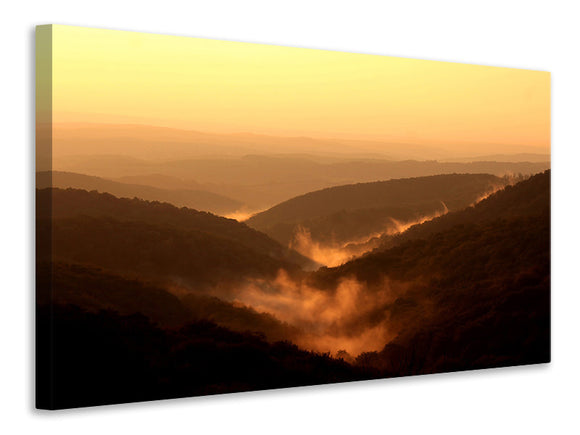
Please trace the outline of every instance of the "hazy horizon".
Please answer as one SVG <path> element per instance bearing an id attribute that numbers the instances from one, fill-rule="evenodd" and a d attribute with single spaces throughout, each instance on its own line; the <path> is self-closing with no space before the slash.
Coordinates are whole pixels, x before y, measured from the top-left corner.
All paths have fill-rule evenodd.
<path id="1" fill-rule="evenodd" d="M 542 148 L 548 153 L 550 146 L 550 76 L 548 72 L 298 48 L 84 28 L 69 26 L 52 26 L 52 99 L 50 107 L 39 106 L 39 120 L 45 119 L 44 113 L 50 109 L 53 125 L 77 123 L 158 125 L 177 129 L 228 134 L 243 132 L 269 136 L 327 138 L 343 141 L 360 140 L 445 147 L 451 152 L 464 154 L 475 144 Z"/>
<path id="2" fill-rule="evenodd" d="M 373 159 L 394 161 L 409 160 L 436 160 L 442 162 L 478 160 L 519 161 L 550 161 L 550 149 L 522 145 L 486 144 L 472 144 L 467 151 L 457 152 L 445 146 L 427 145 L 408 142 L 386 142 L 367 140 L 265 135 L 253 133 L 218 133 L 179 129 L 149 125 L 126 124 L 72 123 L 68 124 L 55 124 L 49 130 L 52 140 L 52 161 L 58 164 L 59 159 L 73 156 L 110 155 L 127 156 L 147 160 L 173 160 L 199 158 L 237 157 L 249 155 L 292 156 L 342 160 L 351 159 Z"/>

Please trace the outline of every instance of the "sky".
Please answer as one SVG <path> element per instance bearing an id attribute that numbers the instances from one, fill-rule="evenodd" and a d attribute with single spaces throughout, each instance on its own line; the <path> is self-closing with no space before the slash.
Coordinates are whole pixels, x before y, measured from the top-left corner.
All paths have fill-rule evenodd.
<path id="1" fill-rule="evenodd" d="M 57 126 L 75 123 L 142 124 L 218 133 L 250 132 L 259 134 L 381 140 L 450 146 L 463 149 L 470 144 L 530 145 L 530 150 L 550 152 L 550 76 L 547 72 L 319 50 L 66 26 L 52 26 L 52 120 Z"/>

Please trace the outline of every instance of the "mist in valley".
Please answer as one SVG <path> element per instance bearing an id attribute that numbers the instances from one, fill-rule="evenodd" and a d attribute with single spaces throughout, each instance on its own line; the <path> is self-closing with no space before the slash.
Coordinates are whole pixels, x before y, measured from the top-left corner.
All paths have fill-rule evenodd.
<path id="1" fill-rule="evenodd" d="M 39 304 L 49 300 L 59 308 L 64 329 L 85 321 L 88 334 L 102 322 L 125 325 L 139 313 L 152 324 L 131 327 L 141 334 L 160 333 L 171 350 L 164 365 L 183 364 L 190 368 L 193 357 L 206 367 L 205 359 L 226 352 L 241 380 L 268 359 L 267 373 L 279 373 L 264 383 L 252 374 L 249 384 L 264 387 L 394 376 L 545 360 L 546 278 L 545 210 L 549 208 L 546 192 L 549 173 L 533 175 L 535 170 L 549 167 L 549 162 L 493 162 L 451 163 L 357 159 L 335 156 L 327 162 L 304 156 L 218 157 L 167 162 L 79 156 L 59 161 L 62 171 L 37 172 L 37 235 L 40 245 L 55 247 L 44 256 L 39 249 L 40 283 L 51 282 L 52 293 L 39 292 Z M 489 340 L 498 342 L 465 355 L 477 325 L 486 324 L 486 311 L 498 311 L 498 327 L 520 331 L 513 322 L 521 322 L 529 338 L 524 348 L 504 346 L 512 339 L 489 326 Z M 181 385 L 190 385 L 184 394 L 201 394 L 209 387 L 185 382 L 178 370 L 167 391 L 150 386 L 151 397 L 174 397 Z M 225 368 L 212 365 L 211 374 L 228 392 L 239 388 L 222 380 Z M 513 312 L 509 300 L 523 297 L 520 308 Z M 311 364 L 325 366 L 324 375 L 314 373 Z M 179 350 L 183 345 L 197 356 L 184 356 Z M 237 345 L 254 353 L 238 356 Z M 145 351 L 159 359 L 158 348 Z M 514 255 L 517 263 L 500 263 Z M 145 374 L 140 384 L 155 379 Z M 49 258 L 53 268 L 42 268 Z"/>
<path id="2" fill-rule="evenodd" d="M 63 26 L 40 26 L 39 30 L 56 48 L 39 56 L 38 68 L 51 80 L 39 80 L 37 93 L 36 254 L 37 406 L 51 409 L 257 390 L 546 362 L 550 361 L 550 74 L 543 72 L 189 38 L 166 37 Z"/>
<path id="3" fill-rule="evenodd" d="M 211 298 L 217 298 L 215 304 L 206 306 L 207 312 L 196 311 L 196 315 L 241 332 L 253 327 L 270 340 L 287 340 L 305 349 L 344 358 L 352 362 L 364 352 L 378 352 L 398 336 L 402 330 L 409 330 L 424 323 L 433 309 L 434 301 L 419 291 L 430 280 L 420 275 L 401 278 L 391 277 L 388 269 L 379 272 L 379 278 L 370 283 L 351 274 L 344 274 L 336 281 L 328 283 L 311 278 L 380 250 L 381 241 L 402 236 L 409 230 L 458 210 L 473 208 L 495 193 L 526 179 L 526 177 L 490 177 L 452 175 L 433 178 L 401 180 L 393 184 L 358 184 L 353 198 L 360 202 L 358 190 L 386 189 L 394 196 L 396 189 L 403 189 L 406 204 L 411 210 L 387 207 L 379 210 L 378 219 L 383 230 L 370 232 L 358 226 L 358 219 L 354 221 L 354 233 L 349 233 L 350 226 L 345 226 L 346 232 L 337 241 L 336 227 L 325 224 L 321 235 L 319 226 L 311 226 L 318 233 L 314 240 L 310 229 L 303 222 L 294 225 L 292 237 L 285 247 L 313 261 L 293 270 L 274 263 L 263 271 L 247 274 L 244 266 L 231 276 L 219 275 L 221 268 L 219 254 L 207 272 L 211 272 L 205 285 L 197 273 L 180 274 L 178 267 L 144 269 L 138 265 L 146 260 L 136 253 L 136 263 L 129 261 L 118 267 L 115 259 L 106 253 L 107 247 L 100 248 L 93 244 L 90 252 L 82 255 L 73 245 L 65 250 L 64 240 L 55 252 L 55 259 L 93 264 L 141 279 L 152 279 L 192 309 L 192 304 L 199 304 Z M 53 216 L 70 219 L 78 213 L 82 214 L 89 211 L 81 205 L 89 199 L 99 209 L 95 199 L 105 204 L 106 197 L 95 193 L 79 202 L 82 191 L 63 192 L 65 203 L 53 196 Z M 446 198 L 453 207 L 451 211 L 443 200 L 425 201 L 424 195 L 437 195 L 438 184 L 449 195 L 447 182 L 461 182 L 465 186 Z M 412 306 L 401 319 L 399 304 L 408 294 L 412 294 Z M 100 221 L 83 220 L 84 228 L 98 237 Z M 123 218 L 119 207 L 134 207 L 131 202 L 121 203 L 109 210 L 117 210 L 115 218 Z M 124 235 L 107 224 L 114 232 L 110 237 L 139 237 L 139 232 Z M 351 214 L 341 214 L 341 223 L 345 222 L 346 217 L 357 218 L 362 211 L 354 209 Z M 175 255 L 189 261 L 197 261 L 181 248 Z M 331 223 L 336 204 L 331 202 L 326 206 Z M 154 239 L 150 249 L 140 241 L 141 249 L 159 251 Z M 233 314 L 247 316 L 246 321 L 233 321 Z M 261 316 L 269 316 L 270 322 L 263 325 L 257 320 Z M 348 196 L 342 195 L 342 207 L 348 207 Z M 71 227 L 68 223 L 62 237 L 70 236 Z M 427 193 L 422 186 L 423 179 L 433 191 Z M 60 240 L 61 231 L 57 222 L 55 237 Z M 167 224 L 176 219 L 164 212 Z M 363 205 L 362 212 L 366 215 L 374 212 Z M 198 250 L 198 240 L 187 249 Z M 153 210 L 146 201 L 140 207 Z M 166 258 L 174 247 L 166 253 L 158 253 Z M 333 195 L 333 189 L 320 194 Z M 215 312 L 217 301 L 224 301 Z M 156 216 L 151 222 L 162 223 Z M 180 227 L 189 228 L 186 220 Z M 407 192 L 408 186 L 415 186 L 414 190 Z M 205 254 L 206 262 L 214 259 Z M 95 217 L 109 212 L 96 212 Z M 149 219 L 141 212 L 140 219 Z M 103 257 L 96 252 L 103 248 Z M 408 218 L 394 218 L 403 214 Z M 205 248 L 200 245 L 202 257 Z M 174 214 L 182 213 L 176 208 Z M 300 201 L 309 201 L 307 196 Z M 79 233 L 81 239 L 87 238 Z"/>

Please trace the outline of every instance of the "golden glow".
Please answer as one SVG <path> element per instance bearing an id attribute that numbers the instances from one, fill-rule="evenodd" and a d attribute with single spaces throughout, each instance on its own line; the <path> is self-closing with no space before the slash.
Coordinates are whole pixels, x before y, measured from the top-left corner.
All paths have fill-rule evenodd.
<path id="1" fill-rule="evenodd" d="M 275 279 L 268 281 L 258 279 L 250 280 L 247 284 L 236 289 L 235 301 L 238 305 L 253 307 L 256 311 L 268 313 L 289 324 L 298 327 L 299 333 L 292 340 L 301 347 L 320 352 L 331 352 L 334 356 L 338 350 L 345 350 L 351 355 L 356 356 L 365 351 L 379 351 L 398 334 L 399 325 L 394 321 L 387 322 L 387 317 L 378 322 L 369 322 L 368 318 L 377 307 L 393 303 L 407 285 L 384 279 L 380 290 L 367 291 L 364 284 L 353 278 L 342 279 L 333 291 L 323 290 L 310 286 L 306 282 L 293 280 L 281 269 Z"/>
<path id="2" fill-rule="evenodd" d="M 221 133 L 244 131 L 280 135 L 381 139 L 461 147 L 471 143 L 492 143 L 528 145 L 550 150 L 550 73 L 544 72 L 275 46 L 53 25 L 53 122 L 138 123 Z"/>
<path id="3" fill-rule="evenodd" d="M 328 267 L 336 267 L 375 249 L 380 243 L 379 237 L 383 236 L 399 234 L 405 232 L 414 225 L 418 225 L 448 213 L 448 207 L 441 201 L 442 208 L 420 218 L 403 222 L 392 218 L 388 218 L 384 231 L 368 233 L 365 237 L 353 239 L 339 244 L 325 244 L 312 240 L 310 231 L 306 228 L 300 226 L 296 228 L 292 242 L 289 244 L 289 248 L 294 250 L 318 263 Z M 474 204 L 486 198 L 499 189 L 499 185 L 498 187 L 477 199 Z"/>

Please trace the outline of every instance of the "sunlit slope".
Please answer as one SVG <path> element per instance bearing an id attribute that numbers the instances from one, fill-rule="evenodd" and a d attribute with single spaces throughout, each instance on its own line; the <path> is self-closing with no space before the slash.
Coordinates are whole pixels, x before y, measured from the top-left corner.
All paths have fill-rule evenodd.
<path id="1" fill-rule="evenodd" d="M 121 198 L 138 198 L 153 201 L 168 202 L 179 207 L 186 207 L 202 211 L 206 211 L 222 215 L 235 212 L 243 207 L 241 202 L 214 193 L 201 190 L 185 189 L 164 189 L 145 185 L 124 183 L 93 176 L 75 173 L 54 171 L 50 172 L 37 172 L 36 187 L 41 188 L 53 187 L 62 188 L 72 188 L 109 193 Z"/>
<path id="2" fill-rule="evenodd" d="M 397 224 L 416 220 L 435 213 L 441 214 L 449 210 L 455 210 L 465 207 L 484 195 L 502 186 L 506 181 L 493 175 L 483 174 L 450 174 L 426 177 L 390 180 L 386 181 L 340 186 L 309 193 L 284 202 L 249 219 L 247 224 L 268 234 L 283 244 L 290 244 L 299 229 L 305 229 L 310 233 L 312 240 L 329 244 L 334 243 L 344 243 L 369 236 L 375 233 L 387 232 L 391 228 L 396 230 Z"/>

